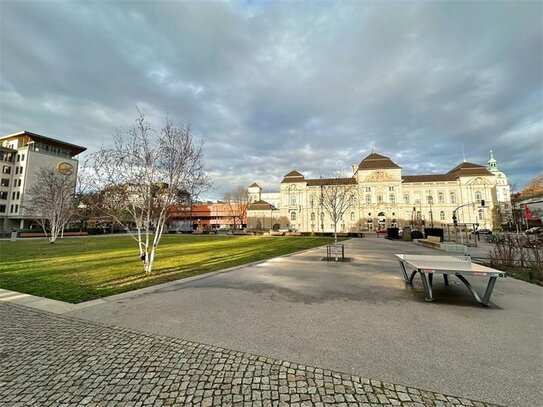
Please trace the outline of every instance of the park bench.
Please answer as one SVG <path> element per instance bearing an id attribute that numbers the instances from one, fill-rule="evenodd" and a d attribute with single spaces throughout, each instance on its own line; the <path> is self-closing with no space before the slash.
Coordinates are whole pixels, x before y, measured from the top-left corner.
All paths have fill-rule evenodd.
<path id="1" fill-rule="evenodd" d="M 439 249 L 441 246 L 441 238 L 438 236 L 429 236 L 425 239 L 418 239 L 417 242 L 419 244 L 430 247 Z"/>

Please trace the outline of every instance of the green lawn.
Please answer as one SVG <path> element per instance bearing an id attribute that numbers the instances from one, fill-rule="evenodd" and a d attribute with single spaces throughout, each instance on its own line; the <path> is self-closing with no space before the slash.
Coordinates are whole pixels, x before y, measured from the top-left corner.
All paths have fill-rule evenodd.
<path id="1" fill-rule="evenodd" d="M 153 274 L 144 274 L 136 242 L 130 236 L 120 236 L 67 238 L 50 245 L 45 239 L 36 240 L 0 241 L 0 288 L 76 303 L 111 295 L 182 278 L 193 276 L 238 265 L 269 258 L 330 243 L 334 239 L 313 237 L 285 237 L 279 238 L 244 236 L 204 236 L 164 235 L 158 248 Z"/>

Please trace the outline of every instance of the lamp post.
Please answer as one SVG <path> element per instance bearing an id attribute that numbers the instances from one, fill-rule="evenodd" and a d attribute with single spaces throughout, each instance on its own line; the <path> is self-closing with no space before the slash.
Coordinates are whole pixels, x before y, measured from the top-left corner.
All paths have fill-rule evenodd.
<path id="1" fill-rule="evenodd" d="M 429 206 L 430 204 L 430 209 L 429 213 L 430 217 L 430 227 L 432 228 L 434 227 L 433 218 L 433 212 L 432 207 L 433 201 L 433 197 L 434 196 L 430 195 L 430 191 L 429 190 L 428 200 Z"/>

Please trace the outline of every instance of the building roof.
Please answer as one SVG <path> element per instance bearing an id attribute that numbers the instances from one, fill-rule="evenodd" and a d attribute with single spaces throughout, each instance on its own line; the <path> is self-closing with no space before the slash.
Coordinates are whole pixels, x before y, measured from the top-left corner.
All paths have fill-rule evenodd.
<path id="1" fill-rule="evenodd" d="M 290 182 L 288 183 L 297 182 L 305 182 L 305 179 L 303 175 L 299 172 L 295 170 L 293 170 L 284 176 L 282 183 Z"/>
<path id="2" fill-rule="evenodd" d="M 464 176 L 474 176 L 478 175 L 485 176 L 491 176 L 492 174 L 487 170 L 485 166 L 468 162 L 462 162 L 462 163 L 450 170 L 447 174 L 453 174 L 456 178 Z"/>
<path id="3" fill-rule="evenodd" d="M 247 210 L 269 210 L 276 209 L 275 206 L 265 201 L 261 200 L 252 203 L 248 205 Z"/>
<path id="4" fill-rule="evenodd" d="M 359 170 L 388 169 L 397 169 L 401 168 L 388 157 L 375 153 L 371 153 L 361 161 L 358 167 Z"/>
<path id="5" fill-rule="evenodd" d="M 22 136 L 26 136 L 32 141 L 42 142 L 46 144 L 65 149 L 70 151 L 71 155 L 74 156 L 86 150 L 86 147 L 84 147 L 69 143 L 56 139 L 51 138 L 41 135 L 27 131 L 23 131 L 11 134 L 0 137 L 0 141 L 8 140 L 11 138 L 17 138 Z"/>
<path id="6" fill-rule="evenodd" d="M 262 188 L 255 182 L 248 187 L 250 188 L 256 187 L 258 188 Z"/>
<path id="7" fill-rule="evenodd" d="M 334 178 L 322 179 L 324 178 L 318 179 L 308 179 L 307 181 L 307 185 L 310 186 L 333 185 L 352 185 L 357 183 L 355 178 L 349 177 L 351 178 Z"/>

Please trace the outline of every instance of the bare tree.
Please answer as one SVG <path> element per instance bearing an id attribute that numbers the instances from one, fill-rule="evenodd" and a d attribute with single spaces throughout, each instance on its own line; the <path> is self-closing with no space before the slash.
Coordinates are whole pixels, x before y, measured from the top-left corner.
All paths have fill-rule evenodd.
<path id="1" fill-rule="evenodd" d="M 99 205 L 105 214 L 109 216 L 122 227 L 137 241 L 144 271 L 148 273 L 152 272 L 156 251 L 169 216 L 170 209 L 176 205 L 184 205 L 210 187 L 210 181 L 204 169 L 204 158 L 201 144 L 195 143 L 190 125 L 175 126 L 166 116 L 162 128 L 157 133 L 146 120 L 144 114 L 138 110 L 138 116 L 133 127 L 115 137 L 114 145 L 108 148 L 103 147 L 92 156 L 97 190 L 100 191 Z"/>
<path id="2" fill-rule="evenodd" d="M 236 229 L 236 219 L 239 219 L 240 227 L 247 218 L 247 209 L 249 204 L 248 193 L 247 189 L 242 186 L 237 186 L 234 191 L 228 192 L 224 194 L 224 200 L 227 205 L 229 215 L 233 218 L 234 225 L 234 229 Z"/>
<path id="3" fill-rule="evenodd" d="M 28 188 L 24 208 L 25 212 L 37 222 L 42 228 L 51 243 L 55 243 L 56 239 L 63 233 L 64 229 L 74 214 L 77 205 L 77 201 L 75 192 L 76 178 L 72 172 L 62 172 L 56 169 L 52 170 L 48 168 L 40 168 L 36 173 L 36 177 L 37 181 Z"/>
<path id="4" fill-rule="evenodd" d="M 321 195 L 320 199 L 322 204 L 323 209 L 330 217 L 334 226 L 335 243 L 337 243 L 337 225 L 345 213 L 351 206 L 355 204 L 357 191 L 355 179 L 351 178 L 344 178 L 339 176 L 340 174 L 336 173 L 334 177 L 321 180 Z"/>

